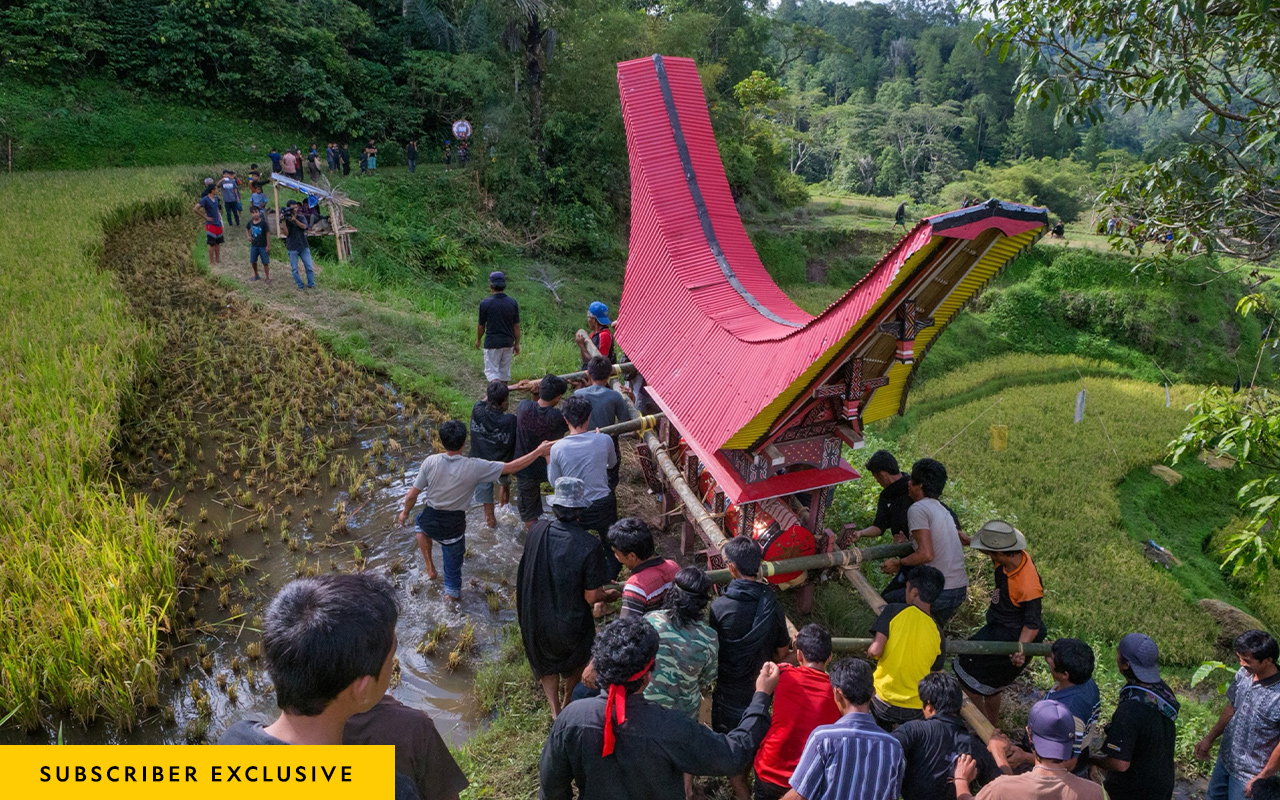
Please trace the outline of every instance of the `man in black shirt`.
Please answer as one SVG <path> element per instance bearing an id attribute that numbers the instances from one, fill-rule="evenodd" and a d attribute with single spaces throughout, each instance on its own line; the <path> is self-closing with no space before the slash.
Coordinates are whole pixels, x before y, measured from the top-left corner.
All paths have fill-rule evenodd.
<path id="1" fill-rule="evenodd" d="M 1117 648 L 1116 662 L 1127 682 L 1120 692 L 1116 709 L 1106 729 L 1106 738 L 1102 750 L 1091 757 L 1095 765 L 1107 771 L 1104 786 L 1109 797 L 1137 800 L 1167 800 L 1174 790 L 1176 722 L 1181 707 L 1172 690 L 1161 678 L 1158 669 L 1158 648 L 1155 642 L 1144 634 L 1132 633 L 1122 639 Z"/>
<path id="2" fill-rule="evenodd" d="M 971 734 L 959 714 L 964 699 L 961 688 L 956 678 L 941 672 L 933 672 L 921 679 L 918 685 L 919 696 L 923 704 L 924 719 L 905 722 L 892 733 L 903 746 L 906 769 L 901 793 L 903 800 L 953 800 L 956 794 L 952 778 L 956 759 L 962 754 L 969 754 L 977 762 L 979 777 L 976 788 L 1009 771 L 1003 752 L 1008 740 L 1001 736 L 993 738 L 995 745 L 991 752 Z"/>
<path id="3" fill-rule="evenodd" d="M 286 231 L 286 244 L 292 275 L 298 289 L 314 288 L 313 262 L 307 237 L 308 223 L 301 204 L 295 200 L 289 200 L 283 215 Z M 304 286 L 298 271 L 299 261 L 303 263 L 307 280 Z"/>
<path id="4" fill-rule="evenodd" d="M 544 800 L 572 800 L 576 783 L 578 800 L 643 800 L 684 797 L 684 773 L 699 775 L 736 775 L 746 769 L 769 727 L 768 708 L 780 674 L 776 664 L 763 663 L 753 681 L 751 697 L 739 724 L 725 734 L 713 733 L 686 714 L 662 707 L 642 696 L 651 679 L 660 640 L 655 629 L 641 617 L 627 617 L 611 623 L 600 632 L 591 652 L 598 683 L 609 688 L 607 694 L 573 702 L 559 715 L 544 746 L 540 766 L 540 797 Z"/>
<path id="5" fill-rule="evenodd" d="M 509 393 L 508 386 L 500 381 L 493 381 L 488 386 L 485 400 L 477 401 L 473 408 L 470 421 L 471 445 L 469 456 L 486 460 L 508 462 L 514 457 L 516 426 L 516 417 L 506 412 Z M 472 501 L 483 506 L 487 527 L 496 528 L 494 483 L 478 484 Z M 504 475 L 498 480 L 499 489 L 497 503 L 505 505 L 510 501 L 510 477 Z"/>
<path id="6" fill-rule="evenodd" d="M 726 733 L 738 727 L 752 698 L 753 680 L 764 663 L 784 660 L 790 651 L 790 637 L 786 625 L 785 613 L 777 601 L 772 587 L 756 578 L 763 555 L 759 544 L 749 537 L 736 536 L 725 545 L 722 552 L 733 580 L 711 606 L 710 624 L 719 639 L 718 676 L 712 698 L 712 728 L 719 733 Z M 738 799 L 748 797 L 745 772 L 730 776 L 730 782 Z"/>
<path id="7" fill-rule="evenodd" d="M 908 529 L 907 511 L 912 502 L 908 490 L 908 475 L 902 472 L 894 456 L 885 450 L 878 450 L 868 460 L 865 467 L 882 487 L 877 503 L 876 515 L 872 524 L 866 528 L 850 530 L 852 525 L 846 526 L 841 539 L 841 547 L 847 546 L 859 538 L 875 538 L 887 532 L 893 535 L 895 541 L 906 541 Z"/>
<path id="8" fill-rule="evenodd" d="M 510 381 L 511 359 L 520 352 L 520 324 L 518 303 L 504 293 L 507 282 L 504 272 L 496 271 L 490 274 L 490 295 L 480 302 L 475 349 L 484 349 L 484 372 L 487 380 Z"/>
<path id="9" fill-rule="evenodd" d="M 567 383 L 559 376 L 547 375 L 539 382 L 539 400 L 523 400 L 517 408 L 516 417 L 517 421 L 515 451 L 515 458 L 533 452 L 542 442 L 558 440 L 568 433 L 568 427 L 561 412 L 557 407 L 567 388 Z M 547 463 L 545 458 L 538 458 L 530 465 L 516 474 L 517 480 L 518 504 L 521 519 L 530 529 L 542 513 L 541 484 L 547 479 Z"/>
<path id="10" fill-rule="evenodd" d="M 519 565 L 517 577 L 517 612 L 525 651 L 532 670 L 541 683 L 554 719 L 569 700 L 591 656 L 595 627 L 592 611 L 594 603 L 616 601 L 620 593 L 615 589 L 604 589 L 607 578 L 603 553 L 598 540 L 581 526 L 580 517 L 587 504 L 582 479 L 565 476 L 556 481 L 555 494 L 550 499 L 556 518 L 541 521 L 530 530 Z"/>

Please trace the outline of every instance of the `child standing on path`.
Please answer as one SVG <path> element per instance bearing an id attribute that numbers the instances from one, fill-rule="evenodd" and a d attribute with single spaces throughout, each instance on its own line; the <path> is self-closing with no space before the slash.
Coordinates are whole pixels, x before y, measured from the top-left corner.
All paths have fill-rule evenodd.
<path id="1" fill-rule="evenodd" d="M 259 280 L 258 263 L 260 258 L 266 277 L 266 282 L 271 283 L 269 268 L 269 246 L 268 227 L 262 211 L 254 205 L 250 212 L 250 220 L 246 226 L 246 234 L 250 242 L 249 257 L 254 281 Z"/>

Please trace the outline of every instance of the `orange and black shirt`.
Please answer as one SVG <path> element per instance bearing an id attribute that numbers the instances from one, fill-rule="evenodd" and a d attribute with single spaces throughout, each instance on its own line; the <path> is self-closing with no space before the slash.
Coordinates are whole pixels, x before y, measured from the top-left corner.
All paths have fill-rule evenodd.
<path id="1" fill-rule="evenodd" d="M 1042 617 L 1043 584 L 1030 555 L 1023 551 L 1021 563 L 1007 574 L 1003 567 L 997 566 L 995 570 L 995 588 L 986 617 L 988 624 L 1012 628 L 1045 629 Z"/>

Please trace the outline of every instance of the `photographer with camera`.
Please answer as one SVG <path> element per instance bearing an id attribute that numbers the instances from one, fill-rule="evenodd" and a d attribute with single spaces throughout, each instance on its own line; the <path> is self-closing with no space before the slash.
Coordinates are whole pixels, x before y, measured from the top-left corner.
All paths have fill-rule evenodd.
<path id="1" fill-rule="evenodd" d="M 293 278 L 299 289 L 314 288 L 313 262 L 307 237 L 309 224 L 301 203 L 295 200 L 289 200 L 281 216 L 286 229 L 286 245 Z M 298 269 L 299 259 L 303 263 L 307 280 L 305 286 L 300 278 Z"/>

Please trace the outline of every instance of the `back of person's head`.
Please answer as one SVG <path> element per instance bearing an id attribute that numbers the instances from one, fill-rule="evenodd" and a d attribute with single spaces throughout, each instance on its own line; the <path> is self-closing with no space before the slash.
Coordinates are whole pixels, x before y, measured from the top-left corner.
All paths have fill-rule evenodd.
<path id="1" fill-rule="evenodd" d="M 649 558 L 655 553 L 655 548 L 652 530 L 644 520 L 637 517 L 627 517 L 619 520 L 610 527 L 607 534 L 607 538 L 609 546 L 624 554 L 632 554 L 644 561 Z"/>
<path id="2" fill-rule="evenodd" d="M 556 518 L 564 522 L 570 522 L 575 523 L 579 522 L 582 516 L 583 509 L 579 508 L 572 508 L 555 505 L 552 505 L 552 512 Z"/>
<path id="3" fill-rule="evenodd" d="M 603 381 L 608 379 L 612 373 L 613 367 L 607 358 L 598 355 L 593 357 L 588 361 L 587 368 L 587 372 L 590 378 L 594 381 Z"/>
<path id="4" fill-rule="evenodd" d="M 963 694 L 959 681 L 951 675 L 943 672 L 931 672 L 919 681 L 918 686 L 919 697 L 923 705 L 932 706 L 936 714 L 954 715 L 959 714 L 963 701 Z"/>
<path id="5" fill-rule="evenodd" d="M 651 670 L 659 645 L 659 637 L 654 627 L 641 616 L 631 616 L 621 618 L 607 625 L 597 633 L 592 649 L 592 659 L 598 681 L 605 686 L 620 685 L 630 694 L 638 689 L 644 676 Z"/>
<path id="6" fill-rule="evenodd" d="M 1280 656 L 1280 649 L 1275 638 L 1261 630 L 1249 630 L 1241 634 L 1235 639 L 1233 649 L 1236 654 L 1249 657 L 1259 661 L 1271 660 L 1275 663 Z"/>
<path id="7" fill-rule="evenodd" d="M 275 689 L 278 706 L 287 713 L 304 716 L 318 716 L 340 693 L 362 676 L 378 676 L 394 644 L 398 609 L 393 587 L 383 578 L 364 573 L 360 574 L 332 574 L 293 581 L 282 588 L 265 611 L 262 641 L 265 658 Z"/>
<path id="8" fill-rule="evenodd" d="M 918 593 L 921 601 L 930 604 L 934 603 L 944 590 L 945 579 L 941 571 L 934 567 L 927 565 L 920 565 L 912 569 L 907 580 L 908 587 L 914 587 Z"/>
<path id="9" fill-rule="evenodd" d="M 873 669 L 869 663 L 859 658 L 846 658 L 834 663 L 829 670 L 832 687 L 840 690 L 847 702 L 857 706 L 865 706 L 870 702 L 873 692 Z"/>
<path id="10" fill-rule="evenodd" d="M 205 185 L 202 192 L 202 196 L 207 196 L 213 194 L 218 188 L 216 183 L 210 182 Z"/>
<path id="11" fill-rule="evenodd" d="M 507 402 L 509 394 L 509 388 L 507 384 L 499 380 L 495 380 L 490 382 L 486 390 L 486 399 L 489 405 L 495 408 L 500 408 L 503 404 Z"/>
<path id="12" fill-rule="evenodd" d="M 737 536 L 729 540 L 723 548 L 722 553 L 726 560 L 735 566 L 740 574 L 745 577 L 756 577 L 763 555 L 760 546 L 754 539 L 746 536 Z"/>
<path id="13" fill-rule="evenodd" d="M 665 596 L 665 607 L 672 612 L 673 620 L 677 627 L 684 628 L 696 621 L 703 620 L 705 616 L 705 610 L 711 599 L 710 593 L 712 584 L 706 573 L 695 567 L 685 567 L 677 572 L 672 585 Z"/>
<path id="14" fill-rule="evenodd" d="M 467 429 L 463 423 L 455 420 L 450 420 L 441 424 L 438 431 L 441 442 L 446 451 L 461 451 L 466 439 Z"/>
<path id="15" fill-rule="evenodd" d="M 590 403 L 584 398 L 572 396 L 565 400 L 561 406 L 561 411 L 567 423 L 575 428 L 583 427 L 589 422 L 592 410 Z"/>
<path id="16" fill-rule="evenodd" d="M 947 480 L 947 473 L 943 463 L 930 458 L 923 458 L 916 461 L 912 466 L 910 477 L 911 482 L 920 486 L 925 497 L 934 498 L 939 498 L 944 490 Z"/>
<path id="17" fill-rule="evenodd" d="M 884 472 L 892 475 L 896 475 L 900 474 L 900 467 L 895 457 L 885 449 L 875 451 L 866 463 L 866 469 L 870 472 Z"/>
<path id="18" fill-rule="evenodd" d="M 1058 638 L 1051 643 L 1051 652 L 1054 663 L 1054 671 L 1066 674 L 1069 682 L 1076 685 L 1084 684 L 1092 677 L 1095 667 L 1095 655 L 1091 647 L 1082 640 L 1071 638 Z"/>
<path id="19" fill-rule="evenodd" d="M 825 663 L 832 655 L 832 638 L 830 632 L 821 625 L 810 623 L 797 632 L 794 642 L 795 649 L 803 656 L 804 660 L 810 663 Z"/>
<path id="20" fill-rule="evenodd" d="M 548 374 L 541 379 L 539 387 L 539 396 L 542 401 L 547 402 L 551 402 L 562 396 L 565 392 L 567 388 L 567 382 L 563 379 L 556 375 Z"/>

